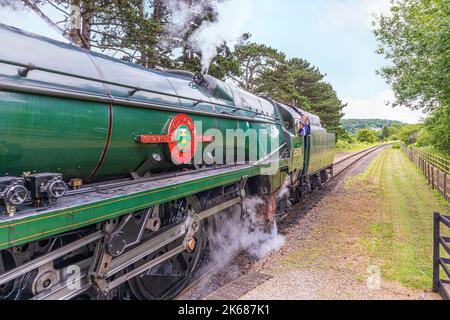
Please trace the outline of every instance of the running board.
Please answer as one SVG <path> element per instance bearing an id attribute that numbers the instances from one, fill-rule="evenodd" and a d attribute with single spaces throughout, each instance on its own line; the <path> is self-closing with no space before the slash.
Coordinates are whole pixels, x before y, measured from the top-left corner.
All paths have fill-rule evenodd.
<path id="1" fill-rule="evenodd" d="M 105 221 L 177 199 L 196 194 L 200 192 L 241 182 L 243 178 L 249 178 L 260 174 L 262 167 L 249 164 L 242 164 L 208 171 L 195 172 L 170 178 L 159 179 L 148 181 L 136 181 L 132 184 L 118 183 L 108 187 L 98 186 L 93 191 L 86 193 L 79 191 L 61 199 L 53 207 L 18 210 L 14 217 L 8 217 L 0 215 L 0 250 L 19 245 Z"/>

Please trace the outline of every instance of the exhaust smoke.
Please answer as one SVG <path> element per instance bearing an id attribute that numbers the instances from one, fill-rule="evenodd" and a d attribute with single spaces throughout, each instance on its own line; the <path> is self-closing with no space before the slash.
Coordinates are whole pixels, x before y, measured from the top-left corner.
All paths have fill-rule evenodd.
<path id="1" fill-rule="evenodd" d="M 218 48 L 225 45 L 233 52 L 236 46 L 242 42 L 242 31 L 245 23 L 250 16 L 251 10 L 251 2 L 247 0 L 199 0 L 195 1 L 189 0 L 164 0 L 164 3 L 169 12 L 171 12 L 174 18 L 171 24 L 166 28 L 166 32 L 170 38 L 183 42 L 187 37 L 187 44 L 189 48 L 201 53 L 201 69 L 204 74 L 208 73 L 211 62 L 218 52 Z M 214 17 L 211 21 L 203 20 L 205 13 L 209 13 Z M 194 30 L 192 34 L 188 34 Z"/>
<path id="2" fill-rule="evenodd" d="M 235 208 L 231 213 L 224 216 L 217 230 L 211 230 L 209 237 L 211 244 L 211 255 L 213 262 L 223 261 L 232 257 L 243 251 L 245 251 L 257 260 L 264 258 L 273 251 L 279 250 L 284 244 L 284 238 L 278 232 L 277 226 L 275 221 L 268 224 L 263 220 L 257 209 L 265 203 L 260 197 L 249 197 L 244 200 L 245 219 L 241 220 L 241 213 L 239 208 Z"/>

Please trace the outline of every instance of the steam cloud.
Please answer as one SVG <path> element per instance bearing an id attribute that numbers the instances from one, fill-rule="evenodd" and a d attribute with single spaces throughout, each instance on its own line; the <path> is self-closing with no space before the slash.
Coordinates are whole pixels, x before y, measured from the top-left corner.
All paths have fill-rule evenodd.
<path id="1" fill-rule="evenodd" d="M 211 63 L 216 54 L 219 47 L 225 44 L 233 51 L 236 45 L 240 43 L 243 28 L 245 23 L 250 15 L 251 9 L 251 2 L 247 0 L 199 0 L 195 1 L 175 0 L 164 0 L 167 9 L 175 15 L 174 22 L 165 29 L 171 38 L 185 38 L 192 26 L 198 18 L 203 16 L 206 11 L 211 10 L 216 14 L 216 19 L 214 22 L 204 21 L 188 39 L 188 43 L 191 48 L 201 53 L 202 56 L 201 65 L 203 73 L 207 73 Z"/>
<path id="2" fill-rule="evenodd" d="M 210 237 L 212 244 L 212 261 L 223 261 L 237 254 L 242 251 L 246 251 L 254 257 L 258 259 L 263 258 L 273 251 L 279 250 L 284 244 L 284 239 L 279 233 L 275 221 L 268 231 L 259 220 L 257 208 L 265 202 L 260 197 L 249 197 L 244 200 L 244 209 L 247 215 L 243 222 L 238 214 L 229 215 L 222 223 L 219 230 L 215 232 L 211 232 Z"/>
<path id="3" fill-rule="evenodd" d="M 22 2 L 17 0 L 0 0 L 0 7 L 6 7 L 12 9 L 16 9 L 23 8 Z"/>

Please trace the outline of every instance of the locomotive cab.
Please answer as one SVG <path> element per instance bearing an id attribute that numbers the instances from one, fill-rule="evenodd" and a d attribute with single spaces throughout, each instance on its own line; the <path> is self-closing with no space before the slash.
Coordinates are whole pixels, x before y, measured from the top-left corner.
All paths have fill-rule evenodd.
<path id="1" fill-rule="evenodd" d="M 296 169 L 302 169 L 304 164 L 304 157 L 305 153 L 304 146 L 305 146 L 303 137 L 300 137 L 298 128 L 302 117 L 302 113 L 294 108 L 280 103 L 276 103 L 280 118 L 282 123 L 283 129 L 283 136 L 284 140 L 288 145 L 290 150 L 291 158 L 291 166 Z"/>

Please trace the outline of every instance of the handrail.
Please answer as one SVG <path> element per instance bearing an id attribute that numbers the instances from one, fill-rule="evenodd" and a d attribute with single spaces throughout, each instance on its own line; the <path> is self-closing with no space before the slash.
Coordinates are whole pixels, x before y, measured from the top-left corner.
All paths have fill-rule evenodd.
<path id="1" fill-rule="evenodd" d="M 259 112 L 255 110 L 251 110 L 242 108 L 235 105 L 231 105 L 198 99 L 193 98 L 165 92 L 143 88 L 138 86 L 134 86 L 122 83 L 96 78 L 85 76 L 57 70 L 41 67 L 31 64 L 26 64 L 4 59 L 0 59 L 0 63 L 11 65 L 19 67 L 25 68 L 29 71 L 35 70 L 54 74 L 64 76 L 75 78 L 83 80 L 95 82 L 123 88 L 130 89 L 130 91 L 136 92 L 141 91 L 165 96 L 179 99 L 192 101 L 194 106 L 195 106 L 201 103 L 209 104 L 232 109 L 236 111 L 244 111 L 260 116 L 274 120 L 278 120 L 278 118 L 270 115 Z M 19 69 L 19 73 L 22 77 L 26 77 L 26 74 L 22 75 Z M 215 99 L 222 100 L 217 98 Z"/>
<path id="2" fill-rule="evenodd" d="M 412 148 L 408 149 L 403 143 L 402 145 L 402 149 L 407 155 L 414 164 L 420 169 L 427 179 L 429 185 L 434 189 L 438 191 L 450 202 L 449 190 L 450 184 L 450 160 L 445 159 L 441 157 L 424 151 L 416 148 Z"/>
<path id="3" fill-rule="evenodd" d="M 428 160 L 430 162 L 440 169 L 444 171 L 445 173 L 450 174 L 450 160 L 444 158 L 438 155 L 427 152 L 414 147 L 410 149 L 414 152 L 418 153 Z"/>

